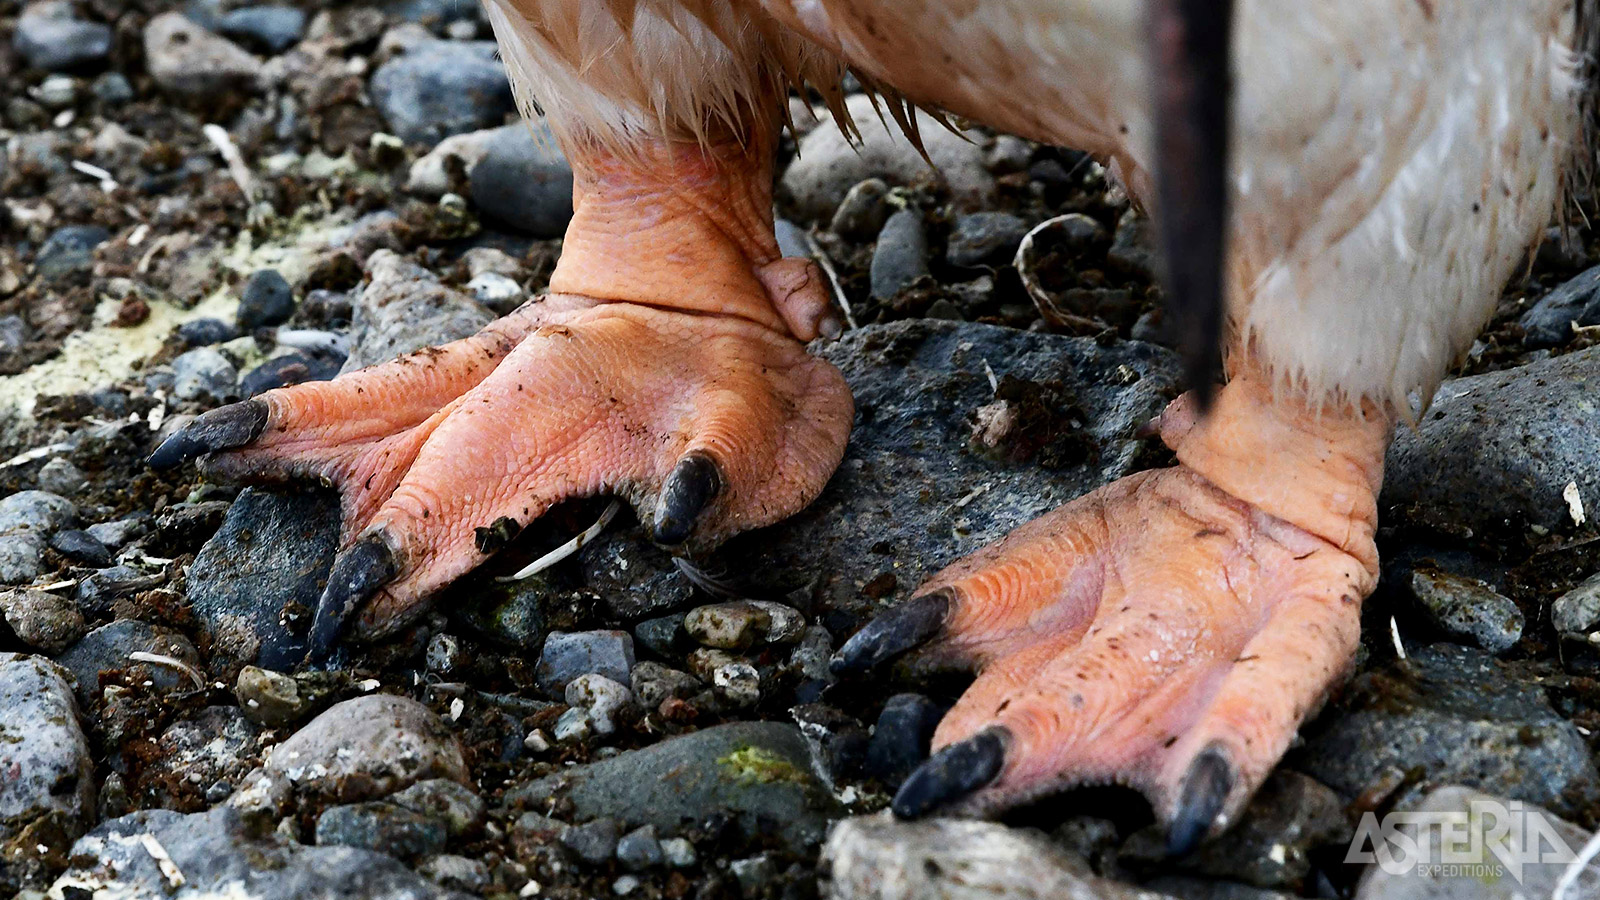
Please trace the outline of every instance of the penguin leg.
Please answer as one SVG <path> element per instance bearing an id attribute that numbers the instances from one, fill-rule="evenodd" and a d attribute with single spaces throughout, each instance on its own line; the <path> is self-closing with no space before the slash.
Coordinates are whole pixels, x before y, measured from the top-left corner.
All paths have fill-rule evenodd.
<path id="1" fill-rule="evenodd" d="M 1171 848 L 1181 853 L 1228 824 L 1288 747 L 1299 726 L 1347 671 L 1358 643 L 1360 603 L 1377 582 L 1376 497 L 1391 422 L 1378 412 L 1321 410 L 1275 395 L 1264 375 L 1246 371 L 1221 390 L 1214 410 L 1201 420 L 1190 396 L 1177 400 L 1161 417 L 1161 436 L 1178 453 L 1179 466 L 1133 475 L 1058 508 L 936 575 L 910 600 L 870 623 L 841 649 L 833 664 L 840 673 L 859 671 L 911 650 L 910 665 L 975 668 L 978 678 L 942 722 L 933 741 L 937 752 L 900 787 L 892 808 L 904 818 L 937 812 L 987 814 L 1074 785 L 1120 783 L 1142 790 L 1168 828 Z"/>
<path id="2" fill-rule="evenodd" d="M 512 535 L 562 499 L 612 493 L 631 502 L 658 542 L 698 549 L 793 514 L 815 498 L 841 458 L 854 411 L 846 384 L 835 367 L 807 353 L 803 342 L 835 329 L 824 279 L 809 260 L 781 258 L 774 235 L 770 198 L 776 115 L 757 104 L 774 89 L 744 58 L 760 59 L 760 37 L 720 19 L 719 29 L 758 46 L 720 52 L 716 33 L 685 12 L 672 21 L 637 17 L 630 41 L 606 39 L 584 0 L 553 0 L 494 9 L 508 67 L 571 82 L 551 106 L 574 177 L 574 213 L 548 293 L 472 337 L 323 382 L 284 388 L 204 414 L 157 448 L 151 463 L 166 467 L 200 455 L 206 471 L 246 482 L 315 479 L 334 484 L 342 495 L 344 541 L 312 626 L 310 661 L 324 661 L 351 627 L 360 639 L 382 638 L 421 613 L 434 592 L 482 562 Z M 694 84 L 709 71 L 721 83 L 704 88 L 722 98 L 736 84 L 746 118 L 708 118 L 705 109 L 635 110 L 627 84 Z M 538 54 L 527 42 L 564 23 L 583 27 L 599 48 L 579 61 Z"/>

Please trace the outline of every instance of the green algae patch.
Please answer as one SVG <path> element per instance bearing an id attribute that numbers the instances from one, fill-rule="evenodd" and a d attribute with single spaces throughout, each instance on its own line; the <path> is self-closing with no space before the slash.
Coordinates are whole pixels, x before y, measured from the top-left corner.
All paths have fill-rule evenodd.
<path id="1" fill-rule="evenodd" d="M 772 751 L 758 746 L 744 745 L 719 758 L 716 762 L 723 770 L 737 780 L 750 784 L 770 784 L 784 782 L 806 784 L 810 780 L 808 774 L 784 757 Z"/>

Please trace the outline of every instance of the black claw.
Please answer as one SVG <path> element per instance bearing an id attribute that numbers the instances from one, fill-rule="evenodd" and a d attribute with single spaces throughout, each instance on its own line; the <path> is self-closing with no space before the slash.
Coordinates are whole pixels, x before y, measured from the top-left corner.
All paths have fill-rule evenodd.
<path id="1" fill-rule="evenodd" d="M 902 819 L 918 818 L 939 807 L 970 794 L 993 781 L 1004 766 L 1006 732 L 1001 727 L 991 727 L 966 740 L 946 746 L 918 767 L 901 786 L 890 805 L 894 815 Z"/>
<path id="2" fill-rule="evenodd" d="M 921 645 L 943 631 L 952 603 L 953 591 L 947 587 L 931 593 L 911 598 L 874 619 L 848 640 L 831 661 L 830 668 L 835 675 L 848 675 L 864 672 Z"/>
<path id="3" fill-rule="evenodd" d="M 722 477 L 714 461 L 707 455 L 696 452 L 681 458 L 664 482 L 654 512 L 654 539 L 664 545 L 680 545 L 691 536 L 700 514 L 722 488 Z"/>
<path id="4" fill-rule="evenodd" d="M 361 540 L 339 555 L 333 565 L 312 624 L 305 663 L 310 667 L 322 668 L 333 655 L 351 616 L 385 584 L 392 580 L 399 570 L 393 553 L 381 537 L 374 536 Z"/>
<path id="5" fill-rule="evenodd" d="M 152 452 L 147 461 L 149 466 L 157 470 L 166 470 L 206 453 L 241 447 L 254 441 L 264 430 L 269 414 L 268 406 L 260 400 L 250 399 L 203 413 L 186 426 L 168 437 Z"/>
<path id="6" fill-rule="evenodd" d="M 1225 752 L 1214 747 L 1204 751 L 1191 763 L 1182 788 L 1182 795 L 1168 832 L 1167 850 L 1170 856 L 1183 856 L 1194 850 L 1210 831 L 1217 818 L 1221 813 L 1234 787 L 1235 774 Z"/>

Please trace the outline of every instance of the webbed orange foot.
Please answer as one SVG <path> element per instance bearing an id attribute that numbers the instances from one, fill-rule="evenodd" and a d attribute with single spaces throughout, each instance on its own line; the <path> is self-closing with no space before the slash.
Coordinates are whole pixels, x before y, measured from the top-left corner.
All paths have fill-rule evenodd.
<path id="1" fill-rule="evenodd" d="M 840 672 L 858 671 L 915 649 L 913 665 L 975 668 L 980 674 L 937 729 L 934 755 L 902 784 L 892 806 L 904 818 L 935 811 L 986 814 L 1074 785 L 1120 783 L 1142 790 L 1168 827 L 1170 848 L 1181 853 L 1227 825 L 1285 751 L 1300 725 L 1348 668 L 1358 643 L 1360 602 L 1376 584 L 1375 499 L 1389 424 L 1381 415 L 1314 411 L 1276 398 L 1261 382 L 1241 376 L 1222 391 L 1212 416 L 1199 426 L 1182 398 L 1162 417 L 1162 435 L 1178 454 L 1179 467 L 1131 475 L 1040 518 L 935 576 L 911 599 L 872 622 L 845 645 L 834 662 Z"/>

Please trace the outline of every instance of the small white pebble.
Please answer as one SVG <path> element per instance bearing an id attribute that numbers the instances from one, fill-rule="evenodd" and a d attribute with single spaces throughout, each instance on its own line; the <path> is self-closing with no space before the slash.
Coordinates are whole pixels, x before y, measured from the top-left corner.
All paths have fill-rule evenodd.
<path id="1" fill-rule="evenodd" d="M 535 880 L 530 880 L 519 890 L 519 896 L 524 898 L 528 897 L 537 896 L 542 890 L 540 883 Z"/>
<path id="2" fill-rule="evenodd" d="M 464 700 L 458 697 L 452 700 L 449 709 L 450 717 L 452 721 L 458 721 L 464 712 L 465 706 Z"/>
<path id="3" fill-rule="evenodd" d="M 619 896 L 625 896 L 632 893 L 639 888 L 640 882 L 637 877 L 630 875 L 623 875 L 616 879 L 613 884 L 613 892 Z"/>
<path id="4" fill-rule="evenodd" d="M 573 707 L 562 713 L 553 729 L 553 735 L 556 740 L 563 743 L 583 742 L 591 735 L 590 717 L 587 709 L 580 707 Z"/>
<path id="5" fill-rule="evenodd" d="M 714 671 L 712 681 L 717 692 L 731 702 L 741 706 L 749 706 L 755 704 L 760 698 L 760 677 L 754 666 L 746 662 L 735 662 L 720 666 Z"/>
<path id="6" fill-rule="evenodd" d="M 534 729 L 524 739 L 524 747 L 529 751 L 535 753 L 542 753 L 548 750 L 550 747 L 549 737 L 540 729 Z"/>
<path id="7" fill-rule="evenodd" d="M 681 837 L 665 838 L 660 841 L 664 857 L 668 864 L 674 868 L 685 868 L 695 865 L 697 857 L 694 847 L 690 841 Z"/>

